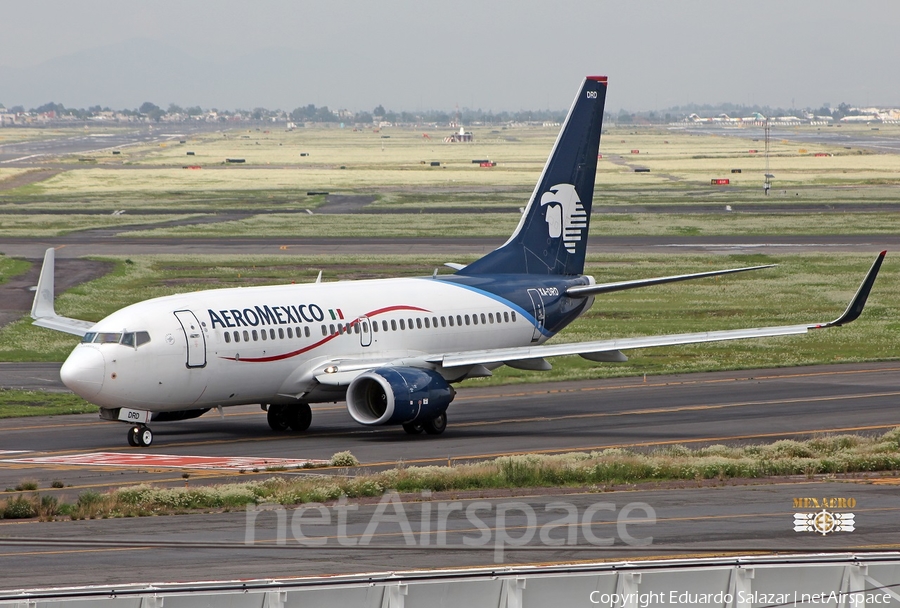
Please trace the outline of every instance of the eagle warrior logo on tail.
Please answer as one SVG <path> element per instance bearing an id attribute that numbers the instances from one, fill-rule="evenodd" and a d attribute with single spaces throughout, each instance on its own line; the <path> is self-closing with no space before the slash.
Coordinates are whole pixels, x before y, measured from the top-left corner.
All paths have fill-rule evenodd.
<path id="1" fill-rule="evenodd" d="M 562 236 L 565 248 L 570 253 L 574 254 L 576 249 L 576 243 L 582 240 L 582 234 L 586 227 L 587 221 L 587 215 L 573 184 L 556 184 L 541 196 L 540 204 L 547 207 L 545 218 L 548 225 L 549 236 L 554 239 Z"/>

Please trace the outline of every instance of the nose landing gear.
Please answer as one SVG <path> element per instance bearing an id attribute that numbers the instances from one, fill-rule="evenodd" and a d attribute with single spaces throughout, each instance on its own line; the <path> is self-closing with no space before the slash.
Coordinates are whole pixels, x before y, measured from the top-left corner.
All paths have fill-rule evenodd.
<path id="1" fill-rule="evenodd" d="M 135 425 L 128 430 L 127 438 L 128 442 L 131 446 L 138 447 L 138 446 L 145 447 L 152 445 L 153 435 L 151 429 L 143 425 Z"/>

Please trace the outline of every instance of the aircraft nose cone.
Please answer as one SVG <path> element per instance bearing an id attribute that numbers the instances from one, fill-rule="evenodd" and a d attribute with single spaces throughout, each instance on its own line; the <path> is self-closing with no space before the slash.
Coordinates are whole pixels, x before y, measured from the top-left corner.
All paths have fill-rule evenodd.
<path id="1" fill-rule="evenodd" d="M 74 350 L 64 363 L 60 370 L 60 376 L 63 383 L 71 390 L 80 396 L 88 400 L 100 393 L 105 376 L 105 361 L 101 352 L 94 348 L 82 347 Z"/>

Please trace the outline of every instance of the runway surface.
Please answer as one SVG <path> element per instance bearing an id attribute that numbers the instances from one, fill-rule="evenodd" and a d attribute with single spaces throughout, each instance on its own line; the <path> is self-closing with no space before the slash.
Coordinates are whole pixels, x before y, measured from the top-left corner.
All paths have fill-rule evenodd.
<path id="1" fill-rule="evenodd" d="M 130 128 L 126 126 L 96 124 L 82 134 L 74 134 L 70 131 L 67 135 L 59 137 L 26 141 L 0 145 L 0 164 L 10 166 L 31 166 L 48 158 L 76 154 L 94 153 L 133 145 L 148 144 L 181 138 L 191 133 L 213 131 L 220 127 L 199 123 L 179 123 L 156 128 L 143 125 Z M 111 133 L 106 131 L 107 127 L 116 130 Z M 52 132 L 54 128 L 49 128 L 47 132 Z"/>
<path id="2" fill-rule="evenodd" d="M 691 447 L 716 443 L 771 442 L 780 438 L 803 438 L 820 432 L 881 433 L 900 424 L 898 362 L 721 373 L 541 384 L 494 388 L 463 388 L 449 410 L 450 425 L 443 437 L 408 436 L 397 428 L 364 428 L 352 422 L 342 404 L 316 406 L 312 428 L 305 434 L 275 434 L 269 430 L 263 413 L 254 407 L 231 408 L 222 420 L 213 412 L 193 421 L 153 424 L 156 439 L 152 448 L 129 448 L 125 441 L 126 425 L 99 421 L 95 415 L 0 420 L 3 453 L 0 457 L 0 487 L 11 487 L 25 479 L 37 480 L 41 492 L 71 502 L 81 492 L 148 481 L 179 487 L 187 470 L 190 485 L 259 479 L 274 475 L 228 463 L 231 457 L 326 459 L 339 450 L 349 450 L 362 462 L 361 470 L 416 464 L 446 464 L 510 453 L 586 451 L 618 446 L 646 448 L 680 443 Z M 571 560 L 638 555 L 692 554 L 738 550 L 830 549 L 900 546 L 900 478 L 840 480 L 762 480 L 746 484 L 686 482 L 673 487 L 645 486 L 615 493 L 564 489 L 529 491 L 523 496 L 490 497 L 481 518 L 495 535 L 487 547 L 468 547 L 462 537 L 480 537 L 479 526 L 462 510 L 447 518 L 446 548 L 423 548 L 417 540 L 410 546 L 397 524 L 384 524 L 365 549 L 340 545 L 336 523 L 311 528 L 309 535 L 328 537 L 322 548 L 271 547 L 278 534 L 276 515 L 262 515 L 253 532 L 263 546 L 240 548 L 246 536 L 246 512 L 44 524 L 0 521 L 0 587 L 71 583 L 261 576 L 493 564 L 497 526 L 516 537 L 562 516 L 545 510 L 547 502 L 567 502 L 582 516 L 592 505 L 599 527 L 594 534 L 618 538 L 611 547 L 596 547 L 579 532 L 576 547 L 546 547 L 538 533 L 527 542 L 535 547 L 503 554 L 506 561 L 525 562 Z M 793 497 L 854 497 L 857 532 L 825 536 L 793 533 Z M 628 503 L 647 503 L 655 513 L 657 523 L 632 526 L 633 537 L 653 535 L 653 545 L 635 550 L 622 542 L 615 519 Z M 136 455 L 219 457 L 220 469 L 181 469 Z M 347 535 L 360 540 L 378 506 L 371 503 L 349 513 Z M 11 461 L 32 458 L 68 458 L 77 454 L 95 465 L 23 464 Z M 483 494 L 455 492 L 424 498 L 436 504 L 461 500 L 464 508 Z M 405 497 L 412 528 L 418 531 L 426 517 L 421 511 L 422 497 Z M 101 466 L 97 453 L 131 456 L 133 466 Z M 496 521 L 502 504 L 511 501 L 529 505 Z M 0 385 L 15 382 L 15 366 L 0 366 Z M 51 367 L 30 367 L 17 376 L 47 377 Z M 42 545 L 10 544 L 11 537 L 44 540 Z M 69 486 L 55 491 L 48 486 L 55 479 Z"/>

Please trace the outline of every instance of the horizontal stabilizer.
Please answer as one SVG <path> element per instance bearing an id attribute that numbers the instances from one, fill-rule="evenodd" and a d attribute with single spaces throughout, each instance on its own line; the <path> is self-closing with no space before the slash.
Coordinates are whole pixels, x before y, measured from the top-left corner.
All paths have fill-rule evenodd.
<path id="1" fill-rule="evenodd" d="M 585 297 L 618 291 L 689 280 L 737 273 L 774 267 L 775 264 L 722 270 L 647 279 L 642 279 L 612 283 L 577 286 L 567 288 L 566 294 L 571 297 Z"/>

